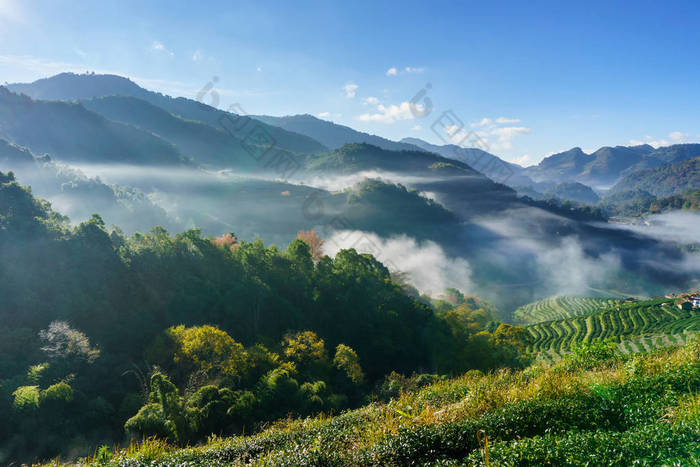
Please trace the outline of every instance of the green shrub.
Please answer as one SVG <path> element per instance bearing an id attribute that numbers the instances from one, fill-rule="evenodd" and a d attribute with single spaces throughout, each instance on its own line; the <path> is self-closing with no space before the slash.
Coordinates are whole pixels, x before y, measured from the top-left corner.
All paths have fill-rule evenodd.
<path id="1" fill-rule="evenodd" d="M 38 386 L 20 386 L 13 393 L 14 399 L 13 406 L 15 409 L 23 411 L 28 410 L 39 409 L 40 393 Z"/>

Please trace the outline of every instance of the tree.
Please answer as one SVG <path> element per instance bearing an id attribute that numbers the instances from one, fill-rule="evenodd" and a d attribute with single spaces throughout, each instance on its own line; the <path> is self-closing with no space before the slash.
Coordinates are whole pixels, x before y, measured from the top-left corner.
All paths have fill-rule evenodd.
<path id="1" fill-rule="evenodd" d="M 343 344 L 338 344 L 333 362 L 333 363 L 336 368 L 344 372 L 351 381 L 356 384 L 361 384 L 364 380 L 364 374 L 359 363 L 359 358 L 356 352 L 351 348 Z"/>
<path id="2" fill-rule="evenodd" d="M 329 363 L 324 341 L 311 331 L 305 331 L 287 335 L 283 338 L 283 347 L 285 357 L 294 362 L 301 376 L 305 377 L 309 379 L 321 377 L 326 371 Z"/>
<path id="3" fill-rule="evenodd" d="M 221 248 L 226 249 L 233 251 L 240 246 L 236 238 L 232 232 L 230 232 L 222 235 L 211 240 L 213 244 Z"/>
<path id="4" fill-rule="evenodd" d="M 212 326 L 206 325 L 187 328 L 183 325 L 169 328 L 166 332 L 176 344 L 174 359 L 175 363 L 182 364 L 194 371 L 200 371 L 212 378 L 220 374 L 231 376 L 239 376 L 245 373 L 248 367 L 247 354 L 241 344 L 237 342 L 224 331 Z"/>
<path id="5" fill-rule="evenodd" d="M 44 347 L 40 348 L 52 358 L 76 358 L 91 362 L 99 357 L 100 351 L 92 347 L 88 338 L 84 333 L 70 327 L 68 323 L 64 321 L 53 321 L 48 328 L 39 332 L 39 336 L 44 343 Z"/>
<path id="6" fill-rule="evenodd" d="M 312 260 L 315 262 L 319 261 L 323 256 L 323 247 L 324 241 L 317 234 L 315 230 L 306 231 L 302 230 L 297 233 L 296 238 L 301 240 L 305 242 L 308 246 L 311 254 Z"/>
<path id="7" fill-rule="evenodd" d="M 182 442 L 186 441 L 190 431 L 182 398 L 177 394 L 177 389 L 167 377 L 161 373 L 155 372 L 150 379 L 150 389 L 149 402 L 140 409 L 138 413 L 126 421 L 124 427 L 126 431 L 142 437 L 149 436 L 157 436 L 175 441 Z"/>

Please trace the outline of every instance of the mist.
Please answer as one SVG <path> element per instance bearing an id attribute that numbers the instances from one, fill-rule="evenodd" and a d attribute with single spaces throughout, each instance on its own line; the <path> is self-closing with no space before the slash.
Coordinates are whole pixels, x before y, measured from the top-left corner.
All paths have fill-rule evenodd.
<path id="1" fill-rule="evenodd" d="M 333 257 L 342 249 L 353 248 L 360 253 L 368 253 L 373 255 L 392 271 L 400 271 L 408 274 L 411 282 L 420 292 L 431 296 L 438 295 L 448 288 L 456 288 L 463 291 L 473 291 L 475 288 L 471 278 L 472 271 L 468 262 L 461 258 L 450 258 L 441 246 L 432 241 L 419 241 L 405 235 L 393 236 L 385 239 L 371 232 L 355 231 L 336 231 L 324 244 L 324 253 Z"/>
<path id="2" fill-rule="evenodd" d="M 687 245 L 700 243 L 700 213 L 679 210 L 665 213 L 648 216 L 644 224 L 630 225 L 632 224 L 609 224 L 608 227 L 631 231 L 643 235 L 655 238 L 659 240 L 675 242 Z"/>
<path id="3" fill-rule="evenodd" d="M 367 179 L 378 179 L 387 182 L 396 184 L 409 185 L 416 183 L 426 183 L 439 181 L 443 179 L 442 177 L 430 177 L 401 174 L 392 172 L 373 170 L 367 170 L 345 175 L 337 175 L 302 177 L 298 180 L 305 185 L 330 191 L 340 191 L 353 186 Z"/>

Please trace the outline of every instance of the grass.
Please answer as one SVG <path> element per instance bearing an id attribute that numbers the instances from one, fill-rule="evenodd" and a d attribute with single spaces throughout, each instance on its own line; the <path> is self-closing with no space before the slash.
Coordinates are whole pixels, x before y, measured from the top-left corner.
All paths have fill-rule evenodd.
<path id="1" fill-rule="evenodd" d="M 553 364 L 538 363 L 522 371 L 501 370 L 488 374 L 472 372 L 457 378 L 441 381 L 386 403 L 375 403 L 334 416 L 324 415 L 309 418 L 280 420 L 259 434 L 226 438 L 213 437 L 203 446 L 179 448 L 152 438 L 111 453 L 101 462 L 118 466 L 175 465 L 483 465 L 498 465 L 691 465 L 700 457 L 700 341 L 696 339 L 685 345 L 630 355 L 618 353 L 603 360 L 586 363 L 586 370 L 567 357 Z M 99 465 L 96 458 L 80 460 L 80 465 Z"/>

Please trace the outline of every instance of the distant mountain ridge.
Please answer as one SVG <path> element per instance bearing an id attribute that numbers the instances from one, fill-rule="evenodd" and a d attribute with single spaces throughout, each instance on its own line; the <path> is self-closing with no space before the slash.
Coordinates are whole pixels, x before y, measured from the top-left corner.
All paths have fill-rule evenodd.
<path id="1" fill-rule="evenodd" d="M 575 181 L 598 187 L 609 187 L 622 178 L 636 171 L 674 163 L 700 155 L 700 144 L 680 144 L 654 149 L 651 145 L 604 147 L 599 149 L 593 153 L 587 154 L 578 147 L 545 158 L 538 165 L 524 169 L 524 174 L 528 176 L 537 182 L 566 182 Z"/>
<path id="2" fill-rule="evenodd" d="M 416 150 L 421 149 L 413 144 L 394 141 L 378 136 L 358 131 L 347 126 L 320 119 L 308 114 L 278 117 L 262 115 L 252 116 L 252 117 L 265 123 L 308 136 L 320 142 L 330 149 L 338 149 L 346 144 L 359 143 L 365 143 L 389 150 Z"/>
<path id="3" fill-rule="evenodd" d="M 611 188 L 610 195 L 633 191 L 643 191 L 659 197 L 674 195 L 689 191 L 700 189 L 700 156 L 675 163 L 638 171 L 626 176 Z"/>
<path id="4" fill-rule="evenodd" d="M 80 101 L 85 107 L 110 119 L 142 128 L 166 139 L 176 145 L 182 154 L 200 164 L 216 168 L 228 168 L 232 167 L 243 168 L 252 166 L 257 163 L 244 149 L 244 141 L 219 128 L 197 121 L 184 119 L 146 101 L 138 98 L 127 96 L 109 96 Z"/>
<path id="5" fill-rule="evenodd" d="M 134 164 L 139 165 L 181 165 L 184 161 L 181 154 L 172 144 L 145 130 L 121 123 L 111 121 L 87 109 L 82 104 L 71 102 L 47 101 L 34 100 L 24 95 L 15 94 L 4 87 L 0 87 L 0 137 L 29 149 L 36 154 L 49 153 L 58 158 L 69 162 L 90 163 Z"/>
<path id="6" fill-rule="evenodd" d="M 221 127 L 220 118 L 235 118 L 235 125 L 227 126 L 234 134 L 243 132 L 245 128 L 257 127 L 265 131 L 274 145 L 295 153 L 312 153 L 324 151 L 326 147 L 312 138 L 260 122 L 251 126 L 247 124 L 252 120 L 247 116 L 241 116 L 215 108 L 195 100 L 182 97 L 175 98 L 159 93 L 146 90 L 127 78 L 115 75 L 61 73 L 52 77 L 38 80 L 31 83 L 17 83 L 6 86 L 12 91 L 25 94 L 35 99 L 48 100 L 84 100 L 109 96 L 126 96 L 138 98 L 188 120 L 194 120 L 208 124 L 217 128 Z"/>
<path id="7" fill-rule="evenodd" d="M 402 172 L 417 170 L 417 165 L 405 170 L 395 163 L 403 156 L 388 152 L 382 154 L 386 161 L 347 158 L 347 152 L 337 153 L 348 144 L 366 144 L 386 151 L 411 153 L 407 160 L 416 161 L 419 152 L 436 154 L 448 160 L 435 160 L 421 169 L 428 174 L 456 174 L 465 169 L 450 161 L 461 163 L 499 183 L 544 194 L 562 184 L 571 184 L 559 190 L 560 195 L 593 199 L 592 192 L 585 192 L 576 183 L 606 189 L 633 173 L 677 163 L 700 155 L 700 144 L 680 144 L 656 149 L 649 145 L 604 147 L 590 154 L 577 147 L 545 158 L 538 165 L 524 168 L 477 148 L 465 148 L 454 145 L 435 145 L 417 138 L 405 138 L 397 142 L 305 114 L 281 117 L 236 115 L 187 98 L 175 98 L 145 89 L 127 78 L 111 75 L 61 73 L 52 77 L 25 84 L 12 84 L 0 90 L 0 137 L 28 148 L 36 154 L 48 152 L 56 159 L 74 162 L 167 165 L 189 163 L 215 168 L 231 168 L 235 170 L 269 172 L 251 152 L 273 148 L 285 158 L 303 161 L 299 168 L 318 170 L 322 167 L 345 174 L 354 167 L 379 166 Z M 350 165 L 344 169 L 339 166 L 339 153 Z"/>
<path id="8" fill-rule="evenodd" d="M 462 162 L 466 164 L 497 182 L 506 184 L 510 186 L 526 185 L 530 185 L 534 183 L 531 179 L 522 175 L 524 170 L 521 166 L 506 161 L 486 151 L 476 148 L 467 148 L 452 144 L 448 145 L 434 145 L 418 138 L 403 138 L 401 142 L 412 144 L 426 151 L 432 152 L 448 158 Z"/>

